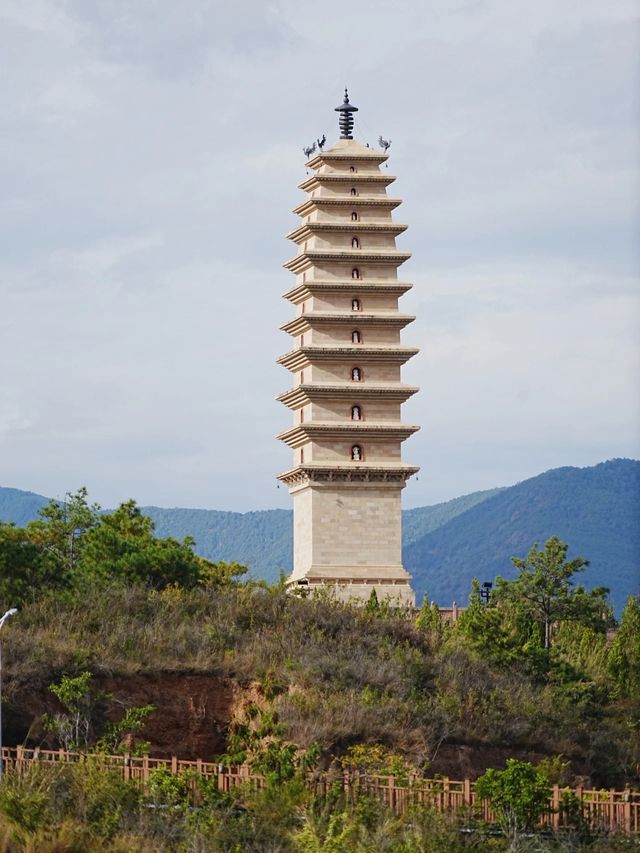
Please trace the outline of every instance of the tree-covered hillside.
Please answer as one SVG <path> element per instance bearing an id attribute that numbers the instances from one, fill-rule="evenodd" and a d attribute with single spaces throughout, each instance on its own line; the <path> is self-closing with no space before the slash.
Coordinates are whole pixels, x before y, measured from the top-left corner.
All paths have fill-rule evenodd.
<path id="1" fill-rule="evenodd" d="M 414 508 L 403 512 L 403 545 L 405 549 L 410 545 L 432 531 L 438 528 L 502 491 L 502 487 L 489 490 L 476 492 L 442 503 L 430 506 Z"/>
<path id="2" fill-rule="evenodd" d="M 181 539 L 188 535 L 194 538 L 197 553 L 211 560 L 238 561 L 249 567 L 253 576 L 273 581 L 278 578 L 280 570 L 290 571 L 292 559 L 292 513 L 288 510 L 271 510 L 242 513 L 211 510 L 171 508 L 143 507 L 144 513 L 153 518 L 158 536 L 170 536 Z"/>
<path id="3" fill-rule="evenodd" d="M 590 560 L 590 565 L 581 577 L 581 582 L 588 587 L 603 585 L 611 589 L 614 604 L 619 610 L 628 595 L 637 593 L 640 585 L 640 461 L 617 459 L 588 468 L 558 468 L 503 490 L 413 542 L 405 549 L 405 565 L 414 577 L 414 588 L 442 604 L 455 600 L 466 604 L 471 578 L 494 581 L 495 576 L 514 577 L 511 556 L 524 556 L 532 541 L 543 542 L 554 534 L 571 544 L 571 556 L 582 555 Z"/>

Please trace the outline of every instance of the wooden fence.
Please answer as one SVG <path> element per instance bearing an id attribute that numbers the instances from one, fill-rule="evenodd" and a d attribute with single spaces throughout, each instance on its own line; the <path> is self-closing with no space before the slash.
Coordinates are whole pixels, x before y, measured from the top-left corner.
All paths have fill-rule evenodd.
<path id="1" fill-rule="evenodd" d="M 428 805 L 438 811 L 457 814 L 465 821 L 477 820 L 492 823 L 495 819 L 487 803 L 476 798 L 474 783 L 469 780 L 426 779 L 416 776 L 401 784 L 392 776 L 377 776 L 354 771 L 341 773 L 310 772 L 307 780 L 310 787 L 322 795 L 338 783 L 349 796 L 365 792 L 386 804 L 397 814 L 403 815 L 414 805 Z M 51 750 L 4 747 L 1 752 L 5 772 L 24 772 L 36 764 L 46 765 L 93 761 L 103 768 L 119 772 L 123 778 L 145 790 L 154 771 L 163 769 L 175 775 L 183 774 L 194 793 L 197 788 L 197 776 L 210 780 L 222 793 L 247 784 L 259 789 L 265 786 L 264 776 L 253 773 L 247 765 L 231 767 L 200 760 L 183 760 L 176 757 L 166 758 L 102 755 Z M 633 834 L 640 834 L 640 791 L 594 790 L 561 788 L 556 785 L 553 789 L 548 811 L 540 823 L 557 830 L 569 826 L 572 817 L 563 807 L 563 794 L 570 790 L 578 800 L 582 817 L 592 830 L 607 832 L 617 831 Z"/>

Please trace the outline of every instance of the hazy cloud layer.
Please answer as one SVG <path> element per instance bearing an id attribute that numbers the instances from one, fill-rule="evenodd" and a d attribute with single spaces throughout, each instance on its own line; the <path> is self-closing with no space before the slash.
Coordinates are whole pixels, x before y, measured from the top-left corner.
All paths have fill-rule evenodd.
<path id="1" fill-rule="evenodd" d="M 509 0 L 322 3 L 137 0 L 4 0 L 0 5 L 0 41 L 5 71 L 0 78 L 0 241 L 0 355 L 4 372 L 0 402 L 0 483 L 56 495 L 84 483 L 105 506 L 133 496 L 145 503 L 243 509 L 288 505 L 286 490 L 276 490 L 274 475 L 289 466 L 289 451 L 272 437 L 289 423 L 289 413 L 272 399 L 291 382 L 274 359 L 289 347 L 278 327 L 292 311 L 280 297 L 291 281 L 280 265 L 293 252 L 282 237 L 292 226 L 304 168 L 301 147 L 321 134 L 336 138 L 335 106 L 347 81 L 359 111 L 358 137 L 373 144 L 380 133 L 393 140 L 389 169 L 399 177 L 393 191 L 405 200 L 395 217 L 411 226 L 400 244 L 414 253 L 402 276 L 416 284 L 403 305 L 419 317 L 405 338 L 423 349 L 405 373 L 423 392 L 406 406 L 406 418 L 423 428 L 406 446 L 405 458 L 424 468 L 407 490 L 406 505 L 430 503 L 479 488 L 514 482 L 550 467 L 638 455 L 640 434 L 637 259 L 638 196 L 637 5 L 623 0 L 514 3 Z"/>

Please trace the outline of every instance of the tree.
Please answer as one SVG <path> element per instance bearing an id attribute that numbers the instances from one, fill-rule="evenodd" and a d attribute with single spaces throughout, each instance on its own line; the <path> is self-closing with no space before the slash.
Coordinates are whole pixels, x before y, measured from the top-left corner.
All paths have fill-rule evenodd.
<path id="1" fill-rule="evenodd" d="M 76 676 L 63 676 L 59 682 L 51 684 L 49 688 L 65 709 L 66 713 L 58 714 L 48 723 L 49 729 L 55 733 L 57 738 L 66 750 L 84 748 L 88 745 L 90 736 L 93 712 L 96 702 L 102 697 L 93 695 L 91 684 L 92 676 L 90 672 L 86 671 Z"/>
<path id="2" fill-rule="evenodd" d="M 57 572 L 61 583 L 72 579 L 82 558 L 82 552 L 86 534 L 100 524 L 100 505 L 88 503 L 88 490 L 82 486 L 76 493 L 67 493 L 63 502 L 52 500 L 39 511 L 40 518 L 27 524 L 26 529 L 30 541 L 36 545 L 53 570 Z"/>
<path id="3" fill-rule="evenodd" d="M 84 534 L 81 561 L 79 572 L 83 580 L 100 584 L 108 583 L 143 584 L 159 589 L 174 584 L 184 587 L 192 587 L 198 582 L 201 560 L 193 551 L 194 541 L 188 537 L 181 542 L 173 538 L 159 539 L 154 536 L 154 522 L 145 515 L 132 499 L 120 505 L 114 512 L 101 515 L 98 523 Z"/>
<path id="4" fill-rule="evenodd" d="M 373 588 L 367 601 L 365 608 L 365 612 L 370 615 L 379 615 L 381 611 L 381 607 L 378 598 L 377 593 L 375 588 Z"/>
<path id="5" fill-rule="evenodd" d="M 497 608 L 494 596 L 488 603 L 483 602 L 478 579 L 473 578 L 468 607 L 462 611 L 455 625 L 456 633 L 463 636 L 469 644 L 484 657 L 488 657 L 500 665 L 509 666 L 515 661 L 525 657 L 523 647 L 526 642 L 526 632 L 521 631 L 512 607 Z"/>
<path id="6" fill-rule="evenodd" d="M 610 651 L 608 669 L 615 682 L 617 691 L 621 695 L 640 699 L 640 596 L 629 596 L 626 602 L 619 628 Z"/>
<path id="7" fill-rule="evenodd" d="M 540 818 L 548 808 L 551 795 L 551 786 L 546 775 L 530 763 L 507 758 L 505 770 L 488 769 L 476 782 L 476 794 L 480 799 L 489 801 L 498 823 L 509 842 L 511 851 L 519 850 L 520 837 L 523 832 L 533 829 Z"/>
<path id="8" fill-rule="evenodd" d="M 517 603 L 527 611 L 540 626 L 543 648 L 547 651 L 551 646 L 554 625 L 566 620 L 575 621 L 605 628 L 611 619 L 611 611 L 606 598 L 609 591 L 602 587 L 588 592 L 580 586 L 573 588 L 573 575 L 584 570 L 590 563 L 582 557 L 577 557 L 570 561 L 566 560 L 568 545 L 555 536 L 546 541 L 543 551 L 535 543 L 524 560 L 513 556 L 512 561 L 520 575 L 512 582 L 498 577 L 494 594 L 497 603 L 504 602 Z"/>
<path id="9" fill-rule="evenodd" d="M 60 585 L 61 579 L 58 571 L 43 557 L 41 549 L 31 540 L 27 531 L 23 528 L 18 528 L 12 523 L 0 523 L 0 603 L 4 604 L 4 609 L 21 603 L 43 588 Z"/>
<path id="10" fill-rule="evenodd" d="M 199 558 L 199 568 L 198 581 L 200 585 L 208 589 L 218 589 L 230 587 L 241 577 L 248 572 L 248 568 L 237 562 L 230 562 L 220 561 L 216 563 L 210 561 L 203 558 Z"/>
<path id="11" fill-rule="evenodd" d="M 429 602 L 428 598 L 424 595 L 421 607 L 416 619 L 416 627 L 426 632 L 432 632 L 441 633 L 443 629 L 443 624 L 438 606 L 435 602 Z"/>

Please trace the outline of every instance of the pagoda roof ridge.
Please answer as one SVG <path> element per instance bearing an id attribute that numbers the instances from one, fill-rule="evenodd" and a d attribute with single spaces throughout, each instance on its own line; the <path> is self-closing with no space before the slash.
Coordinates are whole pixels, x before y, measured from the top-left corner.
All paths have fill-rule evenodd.
<path id="1" fill-rule="evenodd" d="M 377 251 L 344 248 L 346 249 L 309 249 L 301 252 L 283 264 L 284 268 L 294 272 L 300 270 L 307 263 L 311 264 L 318 261 L 342 261 L 351 263 L 374 262 L 388 262 L 401 264 L 411 258 L 411 253 L 393 249 Z"/>
<path id="2" fill-rule="evenodd" d="M 396 176 L 385 174 L 377 174 L 355 173 L 346 172 L 344 173 L 318 174 L 310 175 L 297 185 L 300 190 L 307 191 L 319 185 L 338 183 L 345 183 L 356 184 L 369 183 L 389 185 L 396 180 Z"/>
<path id="3" fill-rule="evenodd" d="M 315 320 L 321 322 L 332 322 L 335 320 L 345 320 L 354 321 L 358 320 L 369 321 L 379 321 L 383 323 L 389 320 L 393 321 L 400 320 L 404 321 L 416 319 L 414 315 L 401 312 L 394 308 L 380 309 L 376 311 L 364 311 L 360 310 L 356 311 L 346 310 L 339 311 L 321 310 L 310 310 L 298 315 L 288 322 L 299 319 L 305 319 Z"/>
<path id="4" fill-rule="evenodd" d="M 324 482 L 338 481 L 343 482 L 403 482 L 420 471 L 419 466 L 414 466 L 403 463 L 371 464 L 363 461 L 358 463 L 344 464 L 314 463 L 300 464 L 279 475 L 277 479 L 290 486 L 307 481 Z"/>
<path id="5" fill-rule="evenodd" d="M 298 315 L 280 326 L 280 330 L 296 335 L 308 328 L 319 325 L 338 323 L 344 323 L 350 326 L 357 325 L 365 326 L 385 325 L 398 326 L 403 328 L 415 320 L 415 315 L 405 314 L 390 308 L 386 313 L 364 312 L 360 311 L 356 312 L 346 311 L 342 312 L 312 311 Z"/>
<path id="6" fill-rule="evenodd" d="M 314 292 L 337 292 L 353 291 L 360 294 L 373 293 L 382 293 L 402 295 L 412 289 L 413 284 L 396 280 L 359 280 L 357 286 L 352 278 L 343 280 L 313 280 L 300 283 L 284 293 L 282 297 L 296 304 L 302 301 Z"/>
<path id="7" fill-rule="evenodd" d="M 277 396 L 276 400 L 293 409 L 298 408 L 313 399 L 331 399 L 349 397 L 354 397 L 354 387 L 352 382 L 335 383 L 304 383 L 291 388 Z M 357 396 L 365 399 L 370 396 L 391 398 L 404 401 L 419 391 L 419 387 L 398 383 L 387 382 L 381 383 L 369 382 L 358 387 Z"/>
<path id="8" fill-rule="evenodd" d="M 338 361 L 343 363 L 348 359 L 351 363 L 355 356 L 361 363 L 380 362 L 404 363 L 419 352 L 419 348 L 400 345 L 382 346 L 374 347 L 363 345 L 346 345 L 344 346 L 303 346 L 289 351 L 277 359 L 277 363 L 292 371 L 298 370 L 309 364 L 324 361 Z"/>
<path id="9" fill-rule="evenodd" d="M 355 197 L 349 196 L 333 196 L 329 197 L 309 196 L 291 210 L 292 212 L 299 215 L 305 215 L 316 207 L 320 208 L 323 206 L 349 206 L 386 207 L 392 210 L 402 204 L 402 199 L 396 198 L 389 198 L 385 196 L 360 196 Z"/>
<path id="10" fill-rule="evenodd" d="M 420 430 L 418 425 L 404 424 L 399 421 L 386 423 L 382 422 L 354 421 L 318 422 L 311 421 L 296 425 L 279 433 L 276 437 L 294 449 L 313 439 L 314 435 L 341 438 L 348 434 L 357 440 L 362 436 L 373 437 L 380 437 L 388 439 L 404 440 Z"/>
<path id="11" fill-rule="evenodd" d="M 315 220 L 311 222 L 304 221 L 285 236 L 295 242 L 297 237 L 301 238 L 306 234 L 313 234 L 319 232 L 348 232 L 358 233 L 377 232 L 398 235 L 407 230 L 408 225 L 390 221 L 382 223 L 371 223 L 360 221 L 345 220 L 341 222 Z"/>
<path id="12" fill-rule="evenodd" d="M 324 162 L 329 162 L 343 160 L 363 160 L 380 163 L 385 162 L 388 158 L 387 154 L 373 149 L 354 139 L 338 139 L 331 147 L 320 152 L 308 160 L 304 165 L 308 168 L 317 168 Z"/>

